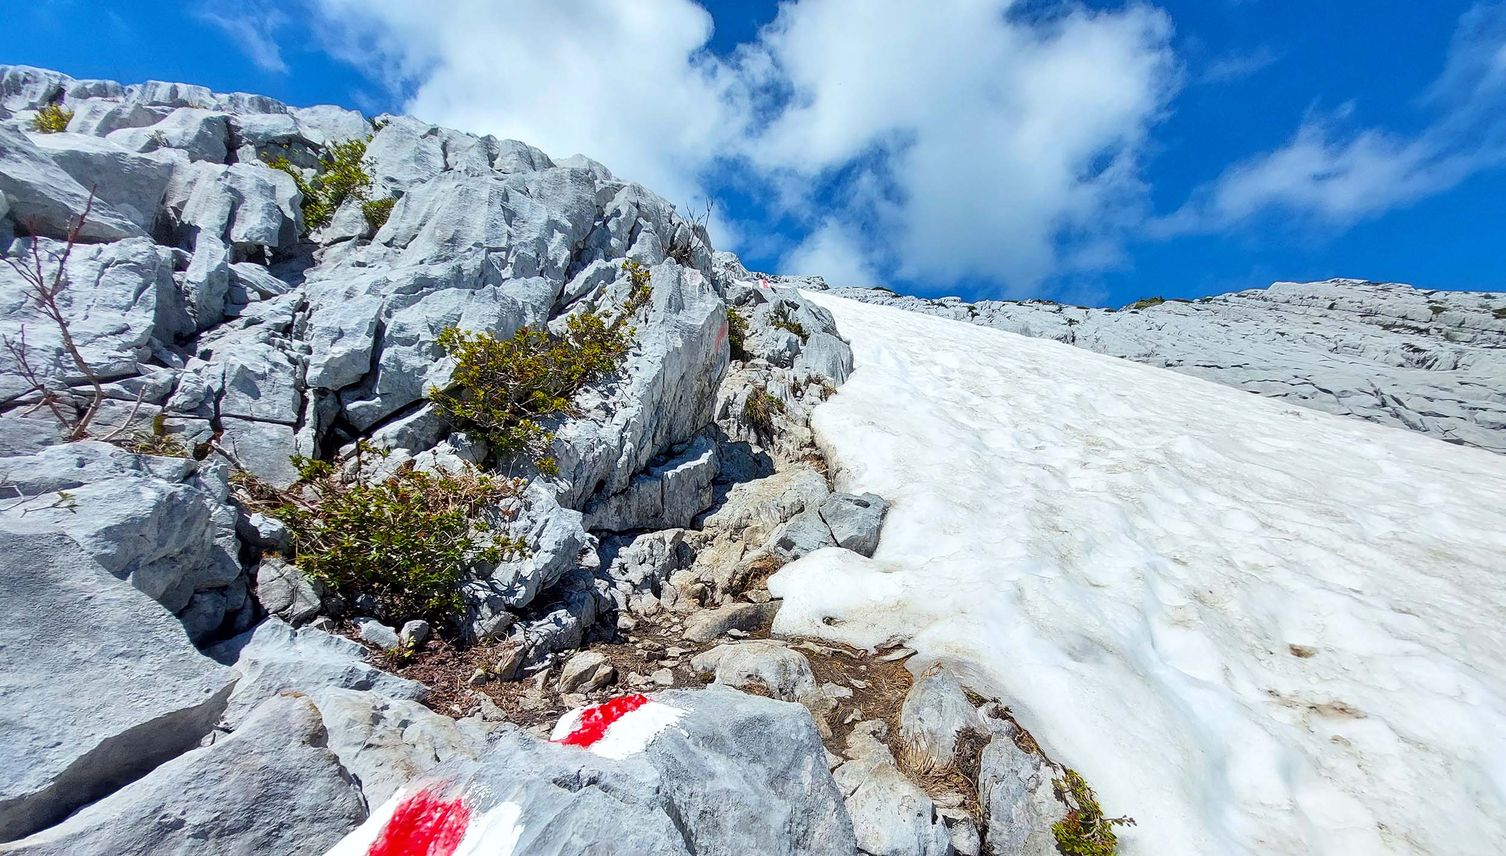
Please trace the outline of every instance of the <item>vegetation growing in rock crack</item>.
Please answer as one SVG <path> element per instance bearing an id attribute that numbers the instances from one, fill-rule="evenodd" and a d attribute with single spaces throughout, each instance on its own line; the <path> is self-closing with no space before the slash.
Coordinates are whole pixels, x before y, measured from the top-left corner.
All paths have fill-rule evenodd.
<path id="1" fill-rule="evenodd" d="M 808 338 L 808 333 L 805 328 L 791 317 L 789 306 L 781 304 L 774 312 L 769 323 L 774 327 L 788 331 L 798 337 L 802 342 Z"/>
<path id="2" fill-rule="evenodd" d="M 568 317 L 564 334 L 556 334 L 543 327 L 524 327 L 505 340 L 482 332 L 450 328 L 440 332 L 437 342 L 456 362 L 448 387 L 430 389 L 429 395 L 450 422 L 485 436 L 495 460 L 523 459 L 550 476 L 558 471 L 555 460 L 547 453 L 554 436 L 542 423 L 549 418 L 575 415 L 574 396 L 587 385 L 620 370 L 635 331 L 627 322 L 651 299 L 650 273 L 646 267 L 630 260 L 623 264 L 630 280 L 630 290 L 621 312 L 611 321 L 601 312 L 580 312 Z"/>
<path id="3" fill-rule="evenodd" d="M 1167 301 L 1163 297 L 1156 296 L 1139 300 L 1132 303 L 1124 308 L 1128 310 L 1139 310 L 1163 304 Z"/>
<path id="4" fill-rule="evenodd" d="M 191 458 L 191 452 L 181 439 L 167 432 L 165 413 L 157 413 L 151 420 L 149 430 L 117 439 L 116 444 L 136 454 L 165 457 Z"/>
<path id="5" fill-rule="evenodd" d="M 32 127 L 35 132 L 42 133 L 58 133 L 66 131 L 75 113 L 56 104 L 49 104 L 40 108 L 33 117 Z"/>
<path id="6" fill-rule="evenodd" d="M 1053 831 L 1059 851 L 1067 856 L 1112 856 L 1116 851 L 1117 837 L 1113 830 L 1117 826 L 1134 825 L 1134 819 L 1126 817 L 1105 818 L 1094 793 L 1083 778 L 1075 770 L 1067 769 L 1063 777 L 1053 783 L 1056 795 L 1069 805 L 1067 816 L 1053 825 Z"/>
<path id="7" fill-rule="evenodd" d="M 748 321 L 744 318 L 733 308 L 729 306 L 726 311 L 728 327 L 728 337 L 730 352 L 733 359 L 747 361 L 751 356 L 746 347 L 746 341 L 749 330 Z"/>
<path id="8" fill-rule="evenodd" d="M 294 457 L 300 481 L 281 495 L 282 504 L 273 512 L 288 525 L 297 564 L 310 579 L 345 598 L 372 596 L 390 620 L 452 618 L 465 607 L 459 586 L 474 567 L 503 561 L 524 548 L 523 542 L 501 531 L 516 513 L 505 502 L 520 495 L 521 481 L 486 474 L 468 466 L 460 472 L 425 472 L 407 461 L 383 478 L 369 475 L 366 456 L 386 457 L 386 452 L 361 441 L 352 457 L 339 463 Z"/>
<path id="9" fill-rule="evenodd" d="M 383 199 L 367 200 L 361 204 L 362 212 L 373 234 L 381 229 L 387 221 L 396 202 L 396 198 L 388 197 Z"/>
<path id="10" fill-rule="evenodd" d="M 763 388 L 755 388 L 748 396 L 743 409 L 743 419 L 752 429 L 760 442 L 767 442 L 775 436 L 774 414 L 783 413 L 785 409 L 783 401 L 769 393 Z"/>
<path id="11" fill-rule="evenodd" d="M 372 166 L 366 158 L 367 140 L 352 140 L 330 146 L 321 158 L 319 168 L 313 178 L 305 178 L 304 173 L 284 157 L 269 158 L 266 162 L 269 167 L 280 170 L 291 176 L 302 196 L 301 204 L 305 228 L 314 231 L 328 224 L 339 207 L 349 198 L 365 202 L 373 185 Z M 368 223 L 372 214 L 367 213 Z"/>

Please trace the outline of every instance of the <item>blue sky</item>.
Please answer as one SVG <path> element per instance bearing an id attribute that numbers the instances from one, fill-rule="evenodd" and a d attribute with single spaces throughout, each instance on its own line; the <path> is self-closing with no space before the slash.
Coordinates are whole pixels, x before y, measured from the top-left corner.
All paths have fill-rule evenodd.
<path id="1" fill-rule="evenodd" d="M 1506 290 L 1506 110 L 1506 5 L 1445 0 L 1164 0 L 1158 3 L 1062 3 L 1051 0 L 800 0 L 796 3 L 584 0 L 459 0 L 437 5 L 397 0 L 299 0 L 243 4 L 167 3 L 41 0 L 5 10 L 0 60 L 131 82 L 160 78 L 268 94 L 294 104 L 337 103 L 374 113 L 403 110 L 446 125 L 524 139 L 559 157 L 579 150 L 679 202 L 715 198 L 717 244 L 737 250 L 751 268 L 825 274 L 838 283 L 875 282 L 923 295 L 1047 297 L 1116 306 L 1147 295 L 1190 297 L 1290 280 L 1347 276 L 1453 289 Z"/>

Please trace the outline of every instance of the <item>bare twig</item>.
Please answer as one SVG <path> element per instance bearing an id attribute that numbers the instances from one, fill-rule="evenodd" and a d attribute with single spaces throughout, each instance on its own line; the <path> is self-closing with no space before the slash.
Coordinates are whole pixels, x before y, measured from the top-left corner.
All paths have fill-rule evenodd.
<path id="1" fill-rule="evenodd" d="M 87 436 L 88 426 L 98 412 L 104 398 L 104 392 L 98 376 L 81 353 L 72 335 L 68 320 L 59 303 L 59 297 L 69 285 L 66 268 L 70 256 L 91 211 L 96 193 L 92 187 L 84 209 L 72 222 L 62 251 L 55 259 L 55 268 L 50 275 L 46 272 L 35 228 L 30 229 L 33 235 L 29 259 L 5 258 L 6 263 L 26 282 L 26 297 L 58 327 L 63 348 L 92 389 L 90 400 L 82 415 L 73 420 L 66 418 L 54 394 L 48 389 L 29 362 L 23 329 L 19 343 L 6 339 L 4 345 L 19 366 L 25 379 L 39 391 L 54 414 L 68 429 L 68 440 L 77 440 Z"/>

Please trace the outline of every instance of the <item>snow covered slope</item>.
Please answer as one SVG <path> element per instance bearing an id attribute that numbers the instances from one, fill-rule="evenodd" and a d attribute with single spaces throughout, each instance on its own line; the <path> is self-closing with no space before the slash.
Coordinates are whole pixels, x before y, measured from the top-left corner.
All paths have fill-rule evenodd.
<path id="1" fill-rule="evenodd" d="M 906 636 L 922 656 L 950 660 L 980 688 L 1004 698 L 1050 754 L 1087 776 L 1109 813 L 1130 813 L 1140 824 L 1124 833 L 1121 852 L 1134 854 L 1317 853 L 1498 853 L 1506 848 L 1506 458 L 1411 433 L 1303 409 L 1202 380 L 1037 339 L 811 293 L 832 311 L 856 350 L 857 372 L 815 415 L 815 427 L 845 490 L 872 491 L 894 500 L 874 559 L 826 549 L 785 567 L 770 584 L 785 600 L 775 630 L 823 635 L 863 645 Z"/>

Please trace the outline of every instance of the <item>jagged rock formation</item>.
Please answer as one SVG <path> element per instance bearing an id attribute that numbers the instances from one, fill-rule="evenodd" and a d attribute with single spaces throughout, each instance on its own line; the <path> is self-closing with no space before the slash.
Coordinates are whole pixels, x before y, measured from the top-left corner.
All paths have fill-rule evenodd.
<path id="1" fill-rule="evenodd" d="M 580 156 L 556 160 L 525 144 L 329 107 L 293 108 L 262 97 L 160 82 L 129 86 L 0 66 L 0 256 L 62 273 L 58 304 L 68 337 L 18 268 L 0 265 L 0 337 L 16 345 L 0 378 L 0 606 L 20 634 L 1 640 L 0 853 L 362 852 L 431 774 L 479 784 L 465 810 L 503 818 L 479 827 L 489 852 L 572 853 L 598 842 L 605 852 L 899 852 L 980 853 L 987 821 L 974 792 L 927 794 L 892 755 L 879 790 L 854 783 L 887 752 L 873 735 L 897 720 L 909 650 L 797 653 L 791 640 L 763 640 L 780 607 L 763 583 L 783 563 L 818 550 L 872 554 L 889 504 L 879 495 L 833 493 L 808 422 L 853 370 L 852 353 L 830 314 L 781 280 L 753 276 L 660 198 Z M 385 454 L 372 472 L 445 472 L 492 464 L 485 441 L 446 422 L 427 394 L 455 369 L 435 339 L 450 326 L 506 338 L 526 326 L 559 332 L 576 315 L 628 306 L 635 288 L 628 260 L 648 271 L 649 301 L 633 315 L 632 347 L 618 371 L 574 395 L 572 412 L 549 421 L 558 474 L 522 466 L 529 485 L 506 509 L 519 553 L 470 569 L 463 613 L 448 622 L 398 624 L 373 597 L 344 599 L 302 573 L 284 511 L 255 499 L 295 483 L 294 454 L 329 461 L 372 447 Z M 393 203 L 384 222 L 349 197 L 319 226 L 305 221 L 304 192 L 333 146 L 365 139 L 372 197 Z M 625 698 L 649 711 L 676 710 L 672 734 L 606 730 L 597 748 L 572 736 Z M 73 113 L 64 133 L 35 131 L 36 111 L 59 106 Z M 99 382 L 102 396 L 87 430 L 71 428 Z M 869 661 L 886 679 L 868 688 Z"/>
<path id="2" fill-rule="evenodd" d="M 876 289 L 843 288 L 832 291 L 844 297 L 964 321 L 1029 336 L 1049 338 L 1103 353 L 1164 367 L 1314 409 L 1411 429 L 1451 442 L 1506 453 L 1506 293 L 1431 291 L 1398 284 L 1332 280 L 1312 283 L 1285 283 L 1187 302 L 1169 301 L 1117 310 L 1082 308 L 1041 301 L 983 301 L 968 304 L 955 298 L 927 300 Z"/>

